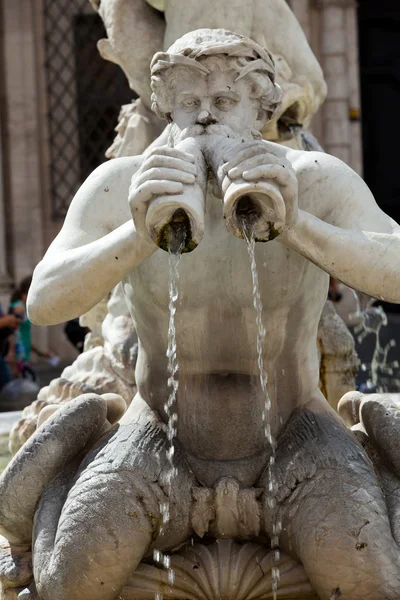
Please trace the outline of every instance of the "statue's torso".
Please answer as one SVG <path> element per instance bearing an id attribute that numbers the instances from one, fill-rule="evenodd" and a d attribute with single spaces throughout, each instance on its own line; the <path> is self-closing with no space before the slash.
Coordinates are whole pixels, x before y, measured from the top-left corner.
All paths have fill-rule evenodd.
<path id="1" fill-rule="evenodd" d="M 228 233 L 223 222 L 221 201 L 209 194 L 207 200 L 207 209 L 204 239 L 194 252 L 182 256 L 180 263 L 179 299 L 175 317 L 177 350 L 179 365 L 178 420 L 178 437 L 189 453 L 206 460 L 231 460 L 261 454 L 268 448 L 261 416 L 265 406 L 265 396 L 260 387 L 257 360 L 257 330 L 250 261 L 245 242 Z M 328 276 L 304 258 L 277 241 L 256 244 L 256 257 L 266 333 L 264 344 L 264 362 L 269 378 L 269 392 L 272 400 L 273 428 L 276 435 L 295 408 L 313 399 L 318 402 L 319 367 L 316 344 L 318 322 L 327 294 Z M 139 392 L 145 401 L 166 420 L 164 405 L 169 395 L 166 351 L 168 343 L 169 310 L 168 306 L 169 256 L 160 249 L 126 278 L 124 289 L 137 329 L 140 345 L 136 376 Z"/>

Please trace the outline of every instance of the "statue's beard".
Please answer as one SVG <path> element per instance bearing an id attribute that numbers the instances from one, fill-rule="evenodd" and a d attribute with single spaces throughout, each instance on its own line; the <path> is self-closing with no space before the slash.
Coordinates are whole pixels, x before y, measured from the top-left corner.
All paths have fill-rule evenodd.
<path id="1" fill-rule="evenodd" d="M 261 133 L 253 127 L 246 126 L 239 132 L 236 131 L 225 125 L 219 124 L 218 123 L 206 125 L 197 124 L 193 126 L 181 130 L 176 123 L 172 123 L 170 127 L 170 135 L 174 145 L 178 144 L 181 141 L 190 137 L 195 137 L 207 135 L 217 135 L 240 141 L 252 141 L 261 139 Z"/>

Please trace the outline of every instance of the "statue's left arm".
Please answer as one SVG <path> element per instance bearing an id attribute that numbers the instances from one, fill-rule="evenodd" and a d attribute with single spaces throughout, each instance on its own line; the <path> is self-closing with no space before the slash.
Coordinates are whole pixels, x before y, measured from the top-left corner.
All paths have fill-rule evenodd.
<path id="1" fill-rule="evenodd" d="M 282 243 L 298 252 L 337 279 L 359 291 L 388 302 L 400 303 L 400 226 L 380 209 L 364 181 L 344 163 L 334 157 L 318 153 L 306 153 L 301 160 L 305 160 L 308 165 L 304 168 L 303 185 L 299 177 L 299 209 L 285 232 L 277 238 Z M 302 199 L 302 194 L 308 196 Z"/>

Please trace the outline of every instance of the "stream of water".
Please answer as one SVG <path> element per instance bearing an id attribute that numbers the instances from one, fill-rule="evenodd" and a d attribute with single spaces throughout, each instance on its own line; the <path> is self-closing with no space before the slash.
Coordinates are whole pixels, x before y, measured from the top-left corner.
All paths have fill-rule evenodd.
<path id="1" fill-rule="evenodd" d="M 276 442 L 272 432 L 271 423 L 271 400 L 268 389 L 268 375 L 264 366 L 264 347 L 266 332 L 262 319 L 263 311 L 263 306 L 260 291 L 258 273 L 255 256 L 255 239 L 250 225 L 244 221 L 242 228 L 247 246 L 250 261 L 253 287 L 253 305 L 256 313 L 257 333 L 257 359 L 259 374 L 261 388 L 265 399 L 262 417 L 265 435 L 271 447 L 271 454 L 268 466 L 268 488 L 266 492 L 268 506 L 273 516 L 271 543 L 271 548 L 274 554 L 274 564 L 272 568 L 272 584 L 273 600 L 277 600 L 277 593 L 280 577 L 279 567 L 278 566 L 280 558 L 279 543 L 279 537 L 282 526 L 276 506 L 277 482 L 275 468 Z"/>
<path id="2" fill-rule="evenodd" d="M 175 441 L 177 433 L 178 414 L 177 413 L 177 396 L 179 385 L 179 380 L 178 376 L 179 366 L 177 356 L 177 348 L 175 318 L 179 296 L 179 266 L 183 245 L 175 246 L 176 252 L 169 251 L 169 314 L 168 343 L 166 355 L 168 360 L 167 366 L 168 374 L 168 387 L 170 391 L 168 398 L 164 405 L 164 409 L 167 416 L 167 430 L 168 448 L 166 454 L 169 465 L 166 477 L 167 499 L 161 506 L 162 520 L 162 525 L 160 529 L 160 534 L 164 534 L 170 521 L 170 502 L 172 486 L 173 481 L 177 473 L 177 469 L 174 462 L 175 448 Z M 153 559 L 168 571 L 168 581 L 170 585 L 173 585 L 175 578 L 175 574 L 171 566 L 171 559 L 169 555 L 165 554 L 158 550 L 154 550 Z M 157 593 L 154 600 L 162 600 L 163 596 L 161 593 Z"/>

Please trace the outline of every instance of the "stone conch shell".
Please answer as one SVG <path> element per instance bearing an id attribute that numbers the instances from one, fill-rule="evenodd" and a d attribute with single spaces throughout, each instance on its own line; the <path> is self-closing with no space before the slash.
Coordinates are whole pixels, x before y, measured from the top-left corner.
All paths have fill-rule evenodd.
<path id="1" fill-rule="evenodd" d="M 272 569 L 278 566 L 280 573 L 280 579 L 277 598 L 281 600 L 299 600 L 318 599 L 310 585 L 303 569 L 296 561 L 282 554 L 278 562 L 274 562 L 274 555 L 268 547 L 252 543 L 241 544 L 233 540 L 220 540 L 208 545 L 200 544 L 188 545 L 178 553 L 171 556 L 171 567 L 174 571 L 175 579 L 173 586 L 169 583 L 167 569 L 141 563 L 120 596 L 124 600 L 154 600 L 155 594 L 161 594 L 164 600 L 268 600 L 273 598 L 272 584 L 273 580 Z"/>

